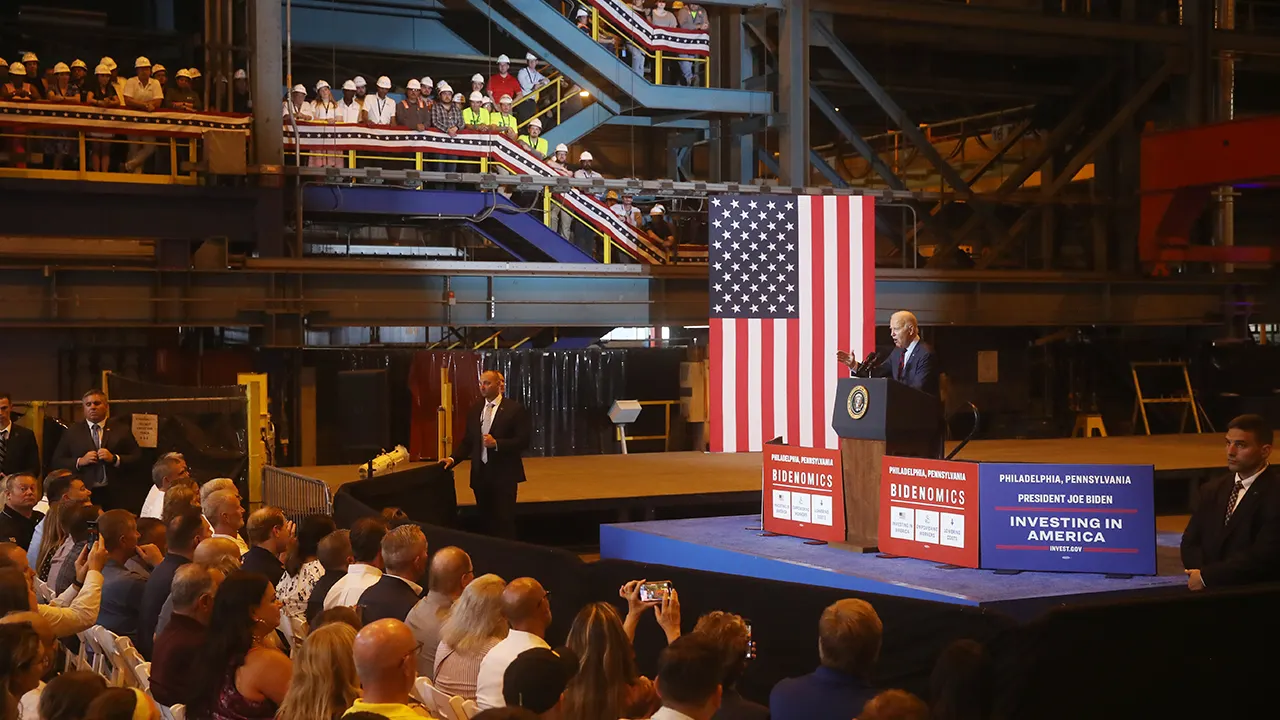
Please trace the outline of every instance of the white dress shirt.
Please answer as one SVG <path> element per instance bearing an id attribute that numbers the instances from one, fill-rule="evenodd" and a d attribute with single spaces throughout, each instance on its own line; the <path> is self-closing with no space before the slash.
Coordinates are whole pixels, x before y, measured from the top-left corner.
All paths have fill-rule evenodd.
<path id="1" fill-rule="evenodd" d="M 1241 478 L 1237 472 L 1236 477 L 1236 481 L 1240 482 L 1242 486 L 1241 491 L 1237 497 L 1235 505 L 1231 508 L 1231 512 L 1234 512 L 1244 498 L 1251 486 L 1259 475 L 1267 469 L 1268 464 L 1264 464 L 1257 472 L 1246 478 Z"/>
<path id="2" fill-rule="evenodd" d="M 482 436 L 490 433 L 493 421 L 500 406 L 503 397 L 500 395 L 491 401 L 487 401 L 485 406 L 482 410 L 481 419 L 481 432 Z M 483 439 L 481 439 L 482 447 L 482 452 L 481 457 L 482 463 L 487 463 L 488 457 L 488 448 L 483 447 Z"/>
<path id="3" fill-rule="evenodd" d="M 125 81 L 123 91 L 123 95 L 132 99 L 137 102 L 148 102 L 157 99 L 163 99 L 163 91 L 162 87 L 154 77 L 148 79 L 147 85 L 143 85 L 140 81 L 138 77 L 132 77 Z"/>
<path id="4" fill-rule="evenodd" d="M 360 115 L 363 108 L 359 100 L 353 99 L 349 105 L 345 100 L 338 100 L 336 117 L 339 123 L 358 123 L 360 120 Z"/>
<path id="5" fill-rule="evenodd" d="M 664 706 L 651 716 L 651 720 L 695 720 L 693 718 L 673 709 Z"/>
<path id="6" fill-rule="evenodd" d="M 527 650 L 535 648 L 550 648 L 545 640 L 533 634 L 512 629 L 507 636 L 487 653 L 481 662 L 477 678 L 477 691 L 476 702 L 482 710 L 506 706 L 503 692 L 505 671 L 515 658 Z"/>
<path id="7" fill-rule="evenodd" d="M 390 97 L 382 98 L 375 95 L 366 96 L 364 107 L 367 113 L 369 123 L 376 125 L 393 125 L 396 106 L 396 101 Z"/>
<path id="8" fill-rule="evenodd" d="M 918 337 L 914 339 L 904 351 L 903 360 L 903 367 L 905 368 L 906 363 L 908 362 L 911 354 L 914 349 L 920 341 Z"/>
<path id="9" fill-rule="evenodd" d="M 363 592 L 381 579 L 383 573 L 378 568 L 362 563 L 353 563 L 349 565 L 347 574 L 337 582 L 333 586 L 326 595 L 323 606 L 326 610 L 336 607 L 353 607 L 357 605 Z"/>
<path id="10" fill-rule="evenodd" d="M 248 552 L 249 547 L 245 541 L 237 534 L 226 534 L 214 533 L 211 537 L 218 538 L 224 538 L 232 540 L 236 544 L 239 549 L 241 556 Z"/>
<path id="11" fill-rule="evenodd" d="M 165 493 L 161 490 L 153 485 L 149 492 L 139 515 L 139 517 L 148 518 L 162 519 L 162 515 Z"/>
<path id="12" fill-rule="evenodd" d="M 522 94 L 529 94 L 537 87 L 539 83 L 547 84 L 547 80 L 537 69 L 531 69 L 526 66 L 519 71 L 517 78 L 522 90 Z"/>

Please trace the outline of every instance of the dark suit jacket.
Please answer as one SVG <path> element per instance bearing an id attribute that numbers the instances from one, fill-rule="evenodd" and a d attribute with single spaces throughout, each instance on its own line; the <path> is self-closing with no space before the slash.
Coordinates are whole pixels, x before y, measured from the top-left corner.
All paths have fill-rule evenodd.
<path id="1" fill-rule="evenodd" d="M 940 369 L 935 355 L 929 345 L 920 339 L 912 351 L 900 373 L 898 368 L 901 357 L 905 350 L 895 347 L 890 353 L 887 359 L 877 367 L 873 375 L 877 377 L 889 377 L 911 387 L 934 396 L 940 396 Z"/>
<path id="2" fill-rule="evenodd" d="M 876 691 L 862 680 L 820 665 L 813 673 L 801 677 L 785 679 L 777 683 L 770 694 L 770 715 L 775 720 L 845 720 L 858 717 L 866 703 L 876 695 Z"/>
<path id="3" fill-rule="evenodd" d="M 361 595 L 358 603 L 362 610 L 362 620 L 366 625 L 377 620 L 391 618 L 403 622 L 410 611 L 421 599 L 404 580 L 384 573 L 378 582 L 366 589 Z"/>
<path id="4" fill-rule="evenodd" d="M 308 623 L 314 626 L 316 617 L 324 611 L 323 602 L 328 592 L 334 584 L 347 574 L 346 570 L 327 571 L 316 583 L 312 590 L 307 604 L 306 613 Z"/>
<path id="5" fill-rule="evenodd" d="M 127 423 L 113 422 L 110 418 L 106 421 L 102 446 L 119 457 L 119 464 L 96 463 L 77 470 L 76 463 L 79 458 L 95 447 L 87 422 L 82 419 L 68 427 L 54 451 L 52 464 L 54 468 L 67 469 L 78 473 L 88 488 L 97 487 L 105 483 L 111 486 L 118 499 L 117 506 L 138 513 L 152 485 L 149 478 L 131 478 L 131 467 L 141 459 L 142 454 L 132 435 L 131 427 Z M 138 502 L 133 502 L 135 495 Z"/>
<path id="6" fill-rule="evenodd" d="M 185 557 L 169 552 L 162 561 L 153 570 L 147 580 L 140 604 L 138 641 L 136 647 L 145 659 L 151 660 L 153 655 L 154 637 L 160 614 L 170 595 L 172 582 L 178 568 L 192 561 Z"/>
<path id="7" fill-rule="evenodd" d="M 518 401 L 504 396 L 491 423 L 490 433 L 498 445 L 489 451 L 488 463 L 481 463 L 482 447 L 481 417 L 485 404 L 483 398 L 468 411 L 466 426 L 463 435 L 452 456 L 455 461 L 471 460 L 470 483 L 474 488 L 478 481 L 490 482 L 513 481 L 518 483 L 526 480 L 521 455 L 528 445 L 530 434 L 530 422 L 526 411 Z"/>
<path id="8" fill-rule="evenodd" d="M 1181 554 L 1185 569 L 1199 569 L 1206 586 L 1210 588 L 1280 580 L 1280 469 L 1272 464 L 1256 478 L 1240 500 L 1228 523 L 1224 524 L 1227 503 L 1235 482 L 1234 473 L 1210 482 L 1201 489 L 1201 500 L 1182 537 Z"/>
<path id="9" fill-rule="evenodd" d="M 0 475 L 6 475 L 16 473 L 27 473 L 40 478 L 40 455 L 34 432 L 27 428 L 11 423 L 9 430 L 9 436 L 5 449 L 5 460 L 0 466 Z"/>

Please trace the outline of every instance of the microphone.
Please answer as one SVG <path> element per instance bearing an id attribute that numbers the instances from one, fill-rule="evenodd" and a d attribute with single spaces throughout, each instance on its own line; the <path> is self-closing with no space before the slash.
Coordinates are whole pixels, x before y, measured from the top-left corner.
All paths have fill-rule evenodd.
<path id="1" fill-rule="evenodd" d="M 874 367 L 873 363 L 878 359 L 878 355 L 875 351 L 871 351 L 866 357 L 863 362 L 859 364 L 853 373 L 855 377 L 862 377 Z"/>

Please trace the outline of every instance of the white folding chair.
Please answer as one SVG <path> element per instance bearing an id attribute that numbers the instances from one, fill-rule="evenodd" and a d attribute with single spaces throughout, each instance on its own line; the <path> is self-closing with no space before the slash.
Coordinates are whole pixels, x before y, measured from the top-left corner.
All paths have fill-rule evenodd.
<path id="1" fill-rule="evenodd" d="M 126 667 L 130 669 L 129 680 L 137 688 L 150 693 L 150 681 L 149 676 L 151 664 L 143 659 L 135 648 L 130 647 L 122 653 L 126 663 Z"/>
<path id="2" fill-rule="evenodd" d="M 436 714 L 441 720 L 467 720 L 467 716 L 461 710 L 462 697 L 452 696 L 431 685 L 430 690 Z M 459 704 L 455 707 L 454 703 L 455 699 Z"/>
<path id="3" fill-rule="evenodd" d="M 55 596 L 51 587 L 44 581 L 37 577 L 34 581 L 37 597 L 40 603 L 47 604 L 51 602 Z"/>
<path id="4" fill-rule="evenodd" d="M 109 683 L 114 686 L 122 687 L 126 686 L 133 675 L 133 666 L 125 656 L 126 650 L 131 651 L 141 661 L 140 657 L 129 638 L 116 635 L 113 631 L 100 626 L 95 626 L 99 644 L 104 650 L 107 666 L 106 673 Z"/>
<path id="5" fill-rule="evenodd" d="M 89 670 L 93 671 L 109 679 L 108 660 L 107 652 L 100 642 L 99 630 L 106 630 L 97 624 L 77 634 L 81 641 L 82 652 Z"/>
<path id="6" fill-rule="evenodd" d="M 474 717 L 480 713 L 480 709 L 475 701 L 469 699 L 465 699 L 455 695 L 451 700 L 451 705 L 453 710 L 460 720 L 464 719 L 468 720 Z"/>
<path id="7" fill-rule="evenodd" d="M 165 720 L 185 720 L 185 706 L 181 704 L 177 704 L 172 706 L 166 706 L 157 704 Z"/>
<path id="8" fill-rule="evenodd" d="M 427 710 L 433 714 L 439 714 L 435 704 L 434 686 L 429 678 L 424 676 L 419 676 L 415 681 L 411 695 L 417 700 L 425 706 Z"/>

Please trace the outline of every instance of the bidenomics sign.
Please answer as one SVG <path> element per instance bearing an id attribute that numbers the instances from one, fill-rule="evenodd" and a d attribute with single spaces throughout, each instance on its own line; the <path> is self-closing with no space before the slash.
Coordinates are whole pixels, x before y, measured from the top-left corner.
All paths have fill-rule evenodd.
<path id="1" fill-rule="evenodd" d="M 1138 575 L 1156 575 L 1156 538 L 1152 465 L 1076 465 L 981 463 L 979 473 L 981 512 L 981 567 L 989 569 L 1085 572 Z"/>

